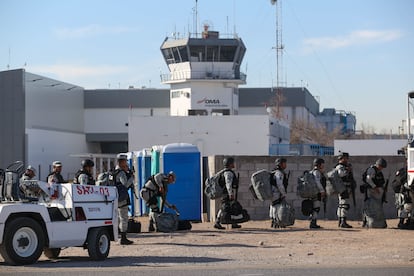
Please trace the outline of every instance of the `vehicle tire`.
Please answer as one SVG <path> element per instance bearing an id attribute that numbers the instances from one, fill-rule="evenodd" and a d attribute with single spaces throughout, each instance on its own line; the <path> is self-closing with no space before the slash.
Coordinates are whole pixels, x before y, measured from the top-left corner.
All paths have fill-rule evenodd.
<path id="1" fill-rule="evenodd" d="M 61 251 L 61 248 L 44 248 L 43 252 L 46 257 L 50 259 L 56 259 L 58 258 Z"/>
<path id="2" fill-rule="evenodd" d="M 110 249 L 110 238 L 108 232 L 108 231 L 103 228 L 95 228 L 91 229 L 88 235 L 87 241 L 87 245 L 88 253 L 91 259 L 94 260 L 102 260 L 106 259 L 109 253 Z"/>
<path id="3" fill-rule="evenodd" d="M 19 217 L 21 218 L 16 218 L 7 223 L 4 230 L 3 242 L 0 246 L 0 252 L 6 263 L 14 265 L 26 265 L 35 263 L 41 255 L 45 244 L 45 239 L 42 227 L 34 219 L 26 217 Z"/>

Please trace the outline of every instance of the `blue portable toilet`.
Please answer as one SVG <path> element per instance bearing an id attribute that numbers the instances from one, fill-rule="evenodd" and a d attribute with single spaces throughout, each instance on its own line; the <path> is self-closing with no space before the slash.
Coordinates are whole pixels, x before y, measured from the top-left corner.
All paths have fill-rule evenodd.
<path id="1" fill-rule="evenodd" d="M 130 199 L 131 204 L 128 213 L 129 216 L 135 216 L 136 202 L 134 192 L 132 189 L 129 189 L 128 191 Z M 128 152 L 127 155 L 128 161 L 128 165 L 131 171 L 132 170 L 134 169 L 134 152 Z M 134 183 L 134 187 L 136 184 L 137 183 Z"/>
<path id="2" fill-rule="evenodd" d="M 176 205 L 180 212 L 180 220 L 201 221 L 201 212 L 202 204 L 201 200 L 202 196 L 201 189 L 201 164 L 200 153 L 197 147 L 194 145 L 186 143 L 175 143 L 166 145 L 163 147 L 161 155 L 161 160 L 163 172 L 167 174 L 170 171 L 174 171 L 176 175 L 176 183 L 169 185 L 167 199 L 169 203 Z"/>
<path id="3" fill-rule="evenodd" d="M 137 178 L 138 182 L 137 185 L 138 189 L 136 190 L 140 191 L 145 184 L 147 180 L 151 175 L 151 150 L 149 149 L 143 149 L 137 153 Z M 139 210 L 138 214 L 141 216 L 148 213 L 148 211 L 145 202 L 141 197 L 139 200 Z"/>

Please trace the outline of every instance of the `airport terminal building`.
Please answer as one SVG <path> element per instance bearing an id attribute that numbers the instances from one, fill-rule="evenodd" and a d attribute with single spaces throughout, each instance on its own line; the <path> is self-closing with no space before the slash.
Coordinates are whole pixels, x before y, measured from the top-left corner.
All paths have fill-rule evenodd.
<path id="1" fill-rule="evenodd" d="M 0 136 L 1 153 L 0 158 L 0 167 L 4 168 L 10 163 L 16 160 L 22 160 L 39 168 L 42 178 L 49 171 L 51 162 L 56 159 L 64 162 L 66 171 L 75 172 L 79 166 L 79 158 L 73 158 L 87 153 L 102 154 L 111 154 L 141 149 L 127 146 L 132 142 L 128 136 L 131 131 L 138 135 L 131 140 L 140 142 L 147 133 L 161 133 L 160 122 L 154 121 L 155 125 L 143 127 L 134 126 L 135 130 L 131 130 L 130 119 L 135 117 L 138 121 L 144 118 L 151 118 L 156 120 L 165 121 L 166 117 L 192 117 L 196 124 L 202 116 L 198 115 L 178 116 L 170 116 L 171 93 L 169 89 L 100 89 L 88 90 L 76 85 L 17 69 L 0 72 L 0 93 L 2 97 L 0 104 L 0 114 L 2 129 Z M 319 104 L 307 88 L 282 88 L 284 101 L 282 105 L 283 121 L 279 124 L 287 128 L 278 130 L 280 133 L 276 142 L 289 143 L 288 123 L 294 120 L 302 120 L 311 124 L 317 122 L 319 114 Z M 269 117 L 269 109 L 275 106 L 275 91 L 271 88 L 239 88 L 237 115 L 241 121 L 231 122 L 237 116 L 207 116 L 227 119 L 229 125 L 243 125 L 243 119 L 251 115 L 253 124 L 264 121 L 262 116 Z M 261 141 L 254 128 L 245 125 L 240 128 L 247 140 Z M 265 151 L 269 146 L 269 142 L 261 150 L 253 149 L 242 154 L 255 155 L 268 155 Z M 179 138 L 171 138 L 175 142 L 192 142 L 174 140 Z M 198 130 L 203 131 L 202 125 L 198 124 Z M 145 146 L 150 147 L 158 141 L 150 140 L 155 143 Z M 231 153 L 237 155 L 237 150 Z M 203 154 L 210 155 L 211 151 Z"/>

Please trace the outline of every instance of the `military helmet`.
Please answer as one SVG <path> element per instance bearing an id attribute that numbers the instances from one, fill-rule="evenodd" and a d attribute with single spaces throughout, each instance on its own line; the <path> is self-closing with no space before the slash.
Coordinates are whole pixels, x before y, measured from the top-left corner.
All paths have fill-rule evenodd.
<path id="1" fill-rule="evenodd" d="M 118 161 L 123 160 L 128 160 L 128 158 L 127 154 L 123 153 L 119 153 L 117 156 L 117 159 Z"/>
<path id="2" fill-rule="evenodd" d="M 223 159 L 223 165 L 224 167 L 228 167 L 233 164 L 234 164 L 234 158 L 232 157 L 227 157 Z"/>
<path id="3" fill-rule="evenodd" d="M 84 167 L 92 167 L 94 166 L 94 162 L 92 160 L 88 159 L 84 159 L 83 161 L 82 159 L 81 166 Z"/>
<path id="4" fill-rule="evenodd" d="M 171 171 L 170 171 L 167 176 L 169 177 L 170 175 L 173 179 L 173 181 L 174 183 L 176 179 L 176 175 L 175 172 Z"/>
<path id="5" fill-rule="evenodd" d="M 287 161 L 287 159 L 283 158 L 277 158 L 275 161 L 275 165 L 278 166 L 279 166 L 283 163 L 286 163 Z"/>
<path id="6" fill-rule="evenodd" d="M 316 166 L 318 166 L 325 163 L 324 159 L 320 158 L 315 158 L 313 161 L 313 165 Z"/>
<path id="7" fill-rule="evenodd" d="M 375 164 L 378 166 L 382 166 L 380 167 L 385 168 L 387 167 L 387 163 L 385 159 L 381 158 L 377 160 Z"/>
<path id="8" fill-rule="evenodd" d="M 349 153 L 345 152 L 340 152 L 337 158 L 339 160 L 343 159 L 344 158 L 349 158 Z"/>
<path id="9" fill-rule="evenodd" d="M 36 174 L 36 169 L 31 165 L 30 165 L 25 169 L 28 170 L 29 170 L 33 172 L 33 174 L 37 175 Z"/>

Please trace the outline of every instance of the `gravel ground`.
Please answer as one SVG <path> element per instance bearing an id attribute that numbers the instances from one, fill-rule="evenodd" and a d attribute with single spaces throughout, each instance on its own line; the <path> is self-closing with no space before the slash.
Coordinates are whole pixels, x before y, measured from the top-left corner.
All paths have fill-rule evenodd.
<path id="1" fill-rule="evenodd" d="M 43 254 L 37 264 L 19 268 L 20 272 L 29 271 L 39 269 L 57 268 L 98 267 L 114 266 L 131 267 L 160 267 L 169 268 L 188 266 L 204 269 L 247 266 L 252 267 L 298 267 L 315 266 L 328 267 L 379 266 L 383 267 L 410 266 L 414 267 L 414 231 L 396 229 L 397 220 L 388 220 L 389 229 L 365 229 L 361 227 L 361 223 L 356 221 L 349 221 L 355 227 L 351 229 L 338 229 L 336 221 L 318 221 L 324 229 L 312 230 L 308 229 L 309 222 L 304 220 L 296 220 L 295 225 L 284 229 L 270 229 L 270 221 L 252 221 L 242 224 L 242 229 L 215 230 L 212 223 L 193 223 L 192 231 L 180 231 L 173 233 L 147 233 L 147 220 L 141 217 L 143 233 L 127 235 L 134 241 L 134 245 L 124 246 L 112 242 L 109 258 L 102 262 L 89 262 L 87 251 L 80 248 L 68 248 L 62 251 L 59 259 L 50 261 Z M 16 267 L 6 266 L 0 256 L 0 272 L 12 272 Z"/>

